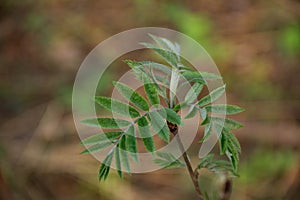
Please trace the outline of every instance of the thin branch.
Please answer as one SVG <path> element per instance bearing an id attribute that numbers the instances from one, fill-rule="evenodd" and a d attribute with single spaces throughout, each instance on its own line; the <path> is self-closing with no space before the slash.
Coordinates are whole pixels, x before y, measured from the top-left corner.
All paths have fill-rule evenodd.
<path id="1" fill-rule="evenodd" d="M 192 181 L 196 192 L 199 198 L 199 200 L 203 200 L 203 197 L 201 192 L 200 189 L 198 181 L 198 173 L 196 169 L 195 172 L 194 172 L 190 161 L 187 154 L 184 149 L 184 147 L 179 137 L 179 136 L 175 138 L 177 140 L 180 151 L 183 153 L 182 155 L 186 164 L 188 172 L 189 172 L 190 177 Z M 175 124 L 168 122 L 167 121 L 169 129 L 171 133 L 175 136 L 177 135 L 178 131 L 178 126 Z"/>

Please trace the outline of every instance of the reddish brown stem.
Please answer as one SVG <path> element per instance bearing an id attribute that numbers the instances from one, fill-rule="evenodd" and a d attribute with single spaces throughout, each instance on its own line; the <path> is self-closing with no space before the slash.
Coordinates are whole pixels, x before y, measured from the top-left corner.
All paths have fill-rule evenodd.
<path id="1" fill-rule="evenodd" d="M 183 153 L 182 155 L 186 164 L 188 172 L 189 172 L 190 177 L 192 181 L 196 192 L 199 198 L 199 200 L 203 200 L 202 193 L 201 193 L 198 181 L 198 174 L 197 170 L 194 171 L 192 167 L 191 163 L 186 152 L 185 153 L 184 147 L 181 141 L 179 136 L 176 137 L 176 136 L 178 132 L 178 126 L 175 124 L 168 122 L 167 121 L 169 129 L 171 133 L 175 136 L 178 143 L 179 148 L 182 153 Z"/>

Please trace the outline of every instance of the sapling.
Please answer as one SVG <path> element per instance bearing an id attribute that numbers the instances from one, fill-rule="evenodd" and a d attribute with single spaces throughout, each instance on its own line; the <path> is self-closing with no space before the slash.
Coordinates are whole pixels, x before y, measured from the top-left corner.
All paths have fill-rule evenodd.
<path id="1" fill-rule="evenodd" d="M 233 176 L 238 176 L 237 171 L 241 148 L 239 142 L 231 131 L 242 127 L 242 124 L 232 119 L 221 117 L 217 115 L 226 116 L 242 112 L 244 109 L 237 106 L 224 104 L 212 104 L 224 94 L 225 90 L 225 85 L 214 89 L 205 96 L 199 99 L 200 94 L 207 85 L 209 80 L 221 79 L 222 77 L 216 74 L 205 72 L 199 72 L 183 64 L 180 54 L 180 48 L 178 44 L 170 41 L 165 38 L 150 35 L 155 43 L 141 43 L 147 48 L 151 49 L 165 60 L 166 64 L 149 61 L 137 61 L 127 60 L 125 61 L 132 70 L 137 78 L 142 82 L 145 95 L 141 95 L 135 90 L 123 83 L 119 82 L 113 82 L 114 86 L 117 90 L 129 103 L 124 102 L 110 97 L 98 96 L 95 97 L 95 103 L 108 110 L 116 115 L 124 116 L 129 120 L 114 117 L 106 118 L 85 119 L 82 122 L 88 125 L 103 128 L 104 133 L 93 135 L 84 139 L 81 143 L 87 147 L 81 154 L 91 153 L 106 150 L 107 154 L 100 167 L 98 177 L 99 181 L 107 179 L 111 166 L 112 162 L 115 162 L 115 167 L 119 176 L 123 178 L 123 172 L 131 173 L 130 159 L 139 163 L 138 145 L 139 143 L 136 136 L 139 134 L 146 151 L 152 153 L 154 162 L 163 168 L 186 167 L 194 187 L 199 199 L 209 199 L 211 195 L 208 194 L 199 187 L 199 170 L 205 168 L 213 172 L 218 173 L 229 174 Z M 214 158 L 213 154 L 209 154 L 201 158 L 197 166 L 193 168 L 188 154 L 185 150 L 183 143 L 177 135 L 180 127 L 184 125 L 183 120 L 195 117 L 196 115 L 200 115 L 201 125 L 204 126 L 204 133 L 202 138 L 199 143 L 205 142 L 212 134 L 219 133 L 218 141 L 220 149 L 220 155 L 225 155 L 227 159 L 220 160 Z M 172 139 L 176 139 L 178 149 L 181 151 L 182 158 L 177 158 L 170 152 L 160 152 L 156 151 L 154 138 L 152 132 L 158 135 L 167 145 Z M 225 181 L 223 194 L 216 198 L 223 199 L 228 199 L 231 188 L 231 183 L 229 179 Z M 184 85 L 189 83 L 190 87 L 185 95 L 184 100 L 180 101 L 176 98 L 177 93 Z M 180 114 L 184 108 L 189 111 L 182 117 Z M 157 75 L 156 71 L 159 71 L 160 75 Z"/>

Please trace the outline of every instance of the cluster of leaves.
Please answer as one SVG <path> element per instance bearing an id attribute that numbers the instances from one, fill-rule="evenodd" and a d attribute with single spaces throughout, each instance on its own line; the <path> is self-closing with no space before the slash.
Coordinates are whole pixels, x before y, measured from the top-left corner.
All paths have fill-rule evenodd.
<path id="1" fill-rule="evenodd" d="M 127 85 L 118 82 L 114 82 L 114 85 L 118 90 L 132 105 L 132 106 L 118 100 L 106 97 L 98 96 L 95 97 L 95 102 L 113 113 L 130 118 L 132 121 L 116 118 L 100 118 L 83 120 L 83 123 L 92 126 L 100 127 L 104 129 L 113 129 L 114 131 L 107 132 L 103 134 L 99 134 L 91 136 L 80 142 L 85 145 L 90 145 L 82 154 L 96 152 L 110 146 L 113 146 L 104 160 L 99 172 L 99 180 L 107 177 L 112 160 L 114 155 L 119 174 L 122 178 L 122 166 L 130 173 L 130 169 L 128 153 L 131 155 L 134 161 L 138 162 L 138 157 L 136 131 L 138 130 L 145 147 L 148 151 L 153 153 L 155 150 L 155 146 L 151 131 L 151 127 L 165 143 L 170 141 L 170 136 L 166 121 L 179 125 L 182 125 L 183 123 L 180 117 L 176 112 L 169 108 L 158 108 L 159 102 L 160 100 L 155 88 L 151 83 L 145 84 L 144 87 L 149 103 L 140 95 Z M 149 104 L 155 108 L 151 110 Z"/>
<path id="2" fill-rule="evenodd" d="M 237 168 L 239 154 L 241 149 L 238 141 L 231 131 L 243 126 L 234 120 L 211 116 L 211 113 L 224 114 L 235 114 L 244 110 L 240 107 L 229 105 L 210 104 L 222 96 L 225 91 L 225 85 L 215 89 L 206 96 L 198 100 L 199 95 L 209 79 L 221 79 L 221 77 L 215 74 L 195 71 L 183 65 L 180 56 L 180 47 L 177 43 L 173 43 L 166 39 L 150 35 L 156 44 L 141 43 L 146 47 L 151 49 L 165 60 L 166 64 L 149 61 L 135 61 L 127 60 L 125 61 L 133 71 L 136 76 L 143 84 L 146 98 L 142 96 L 129 86 L 119 82 L 113 82 L 114 86 L 123 97 L 129 101 L 129 104 L 115 99 L 99 96 L 95 97 L 95 102 L 104 108 L 115 114 L 126 117 L 131 120 L 126 120 L 118 118 L 105 118 L 87 119 L 82 122 L 88 125 L 111 130 L 104 133 L 91 136 L 82 141 L 82 145 L 88 145 L 88 148 L 81 153 L 92 153 L 111 147 L 100 168 L 99 175 L 99 180 L 106 179 L 108 175 L 113 158 L 114 158 L 118 173 L 122 178 L 122 171 L 130 172 L 129 154 L 134 161 L 138 162 L 137 131 L 140 135 L 147 151 L 155 154 L 155 146 L 152 132 L 157 133 L 160 138 L 168 144 L 171 137 L 167 122 L 180 126 L 184 124 L 181 116 L 176 113 L 182 109 L 188 107 L 189 111 L 185 118 L 191 118 L 200 113 L 202 120 L 202 125 L 205 126 L 204 136 L 200 142 L 204 142 L 214 132 L 220 133 L 220 145 L 221 153 L 228 156 L 230 162 L 215 161 L 209 156 L 203 159 L 198 167 L 206 167 L 214 171 L 220 169 L 221 164 L 223 168 L 235 173 Z M 163 167 L 181 167 L 186 165 L 183 162 L 175 158 L 172 154 L 159 152 L 155 155 L 159 157 L 153 161 Z M 176 91 L 185 84 L 193 85 L 186 94 L 183 102 L 177 102 L 176 98 Z"/>
<path id="3" fill-rule="evenodd" d="M 196 169 L 200 169 L 205 168 L 213 172 L 220 172 L 224 171 L 231 172 L 233 175 L 238 176 L 238 175 L 234 169 L 233 170 L 232 166 L 231 162 L 230 162 L 226 160 L 213 160 L 214 154 L 208 154 L 206 157 L 201 160 Z"/>

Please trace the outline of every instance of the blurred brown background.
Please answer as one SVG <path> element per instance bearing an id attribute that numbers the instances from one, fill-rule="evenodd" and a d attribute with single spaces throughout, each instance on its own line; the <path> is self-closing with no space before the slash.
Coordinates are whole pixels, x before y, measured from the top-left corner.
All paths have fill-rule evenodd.
<path id="1" fill-rule="evenodd" d="M 299 163 L 300 137 L 300 67 L 300 2 L 296 0 L 281 0 L 265 1 L 261 0 L 193 1 L 165 0 L 161 1 L 141 0 L 98 1 L 68 0 L 35 1 L 31 0 L 14 1 L 9 0 L 2 0 L 0 6 L 0 171 L 0 200 L 23 199 L 73 199 L 129 200 L 142 199 L 195 199 L 193 188 L 185 170 L 164 170 L 148 174 L 126 176 L 122 182 L 114 171 L 105 183 L 97 183 L 98 162 L 90 156 L 78 155 L 84 148 L 78 145 L 79 139 L 74 127 L 71 110 L 71 99 L 73 82 L 77 71 L 84 58 L 98 43 L 111 36 L 127 29 L 146 26 L 156 26 L 170 28 L 184 33 L 192 37 L 205 47 L 216 63 L 226 82 L 228 102 L 245 107 L 246 111 L 235 118 L 244 123 L 245 127 L 235 132 L 241 142 L 243 149 L 240 167 L 240 178 L 234 180 L 234 191 L 231 199 L 286 199 L 297 200 L 300 195 L 300 167 Z M 112 80 L 121 75 L 112 70 L 107 72 L 103 88 L 104 93 L 109 94 Z M 190 151 L 195 152 L 195 161 L 198 148 L 193 146 Z"/>

